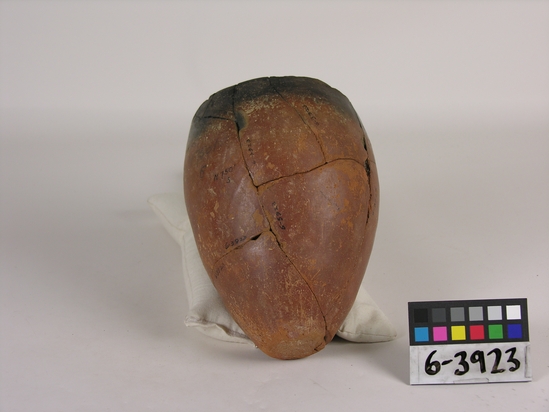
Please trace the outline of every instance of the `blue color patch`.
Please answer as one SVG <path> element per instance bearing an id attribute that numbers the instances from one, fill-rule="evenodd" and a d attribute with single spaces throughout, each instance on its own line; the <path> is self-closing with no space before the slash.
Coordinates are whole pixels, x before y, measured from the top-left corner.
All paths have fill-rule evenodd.
<path id="1" fill-rule="evenodd" d="M 429 332 L 428 327 L 415 327 L 414 329 L 414 333 L 415 341 L 418 342 L 428 342 L 429 340 Z"/>
<path id="2" fill-rule="evenodd" d="M 508 327 L 508 338 L 511 339 L 521 339 L 522 337 L 522 325 L 520 324 L 509 324 Z"/>

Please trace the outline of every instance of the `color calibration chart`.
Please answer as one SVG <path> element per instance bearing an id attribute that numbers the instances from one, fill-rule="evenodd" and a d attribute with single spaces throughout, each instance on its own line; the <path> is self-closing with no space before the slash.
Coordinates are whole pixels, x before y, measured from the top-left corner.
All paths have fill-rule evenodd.
<path id="1" fill-rule="evenodd" d="M 488 383 L 493 382 L 532 381 L 531 365 L 529 360 L 530 350 L 527 305 L 527 299 L 492 299 L 486 300 L 442 301 L 412 302 L 408 303 L 410 351 L 410 384 Z"/>

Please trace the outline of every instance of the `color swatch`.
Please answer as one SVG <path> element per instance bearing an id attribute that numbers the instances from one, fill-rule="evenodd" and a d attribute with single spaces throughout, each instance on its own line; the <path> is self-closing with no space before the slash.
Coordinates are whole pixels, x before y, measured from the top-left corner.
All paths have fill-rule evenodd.
<path id="1" fill-rule="evenodd" d="M 410 354 L 410 384 L 459 384 L 507 382 L 526 382 L 532 380 L 527 303 L 527 299 L 491 299 L 487 300 L 467 300 L 412 302 L 408 303 Z"/>
<path id="2" fill-rule="evenodd" d="M 513 342 L 528 341 L 529 337 L 526 299 L 496 299 L 492 300 L 446 301 L 409 302 L 409 319 L 410 345 L 430 345 L 460 343 L 504 342 Z"/>

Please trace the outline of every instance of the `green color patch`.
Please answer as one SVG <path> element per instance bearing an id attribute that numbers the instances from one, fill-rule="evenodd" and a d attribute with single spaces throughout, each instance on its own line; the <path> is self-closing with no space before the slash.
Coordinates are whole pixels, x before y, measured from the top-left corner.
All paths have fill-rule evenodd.
<path id="1" fill-rule="evenodd" d="M 503 339 L 503 326 L 500 324 L 490 324 L 492 325 L 488 325 L 488 333 L 489 339 Z"/>

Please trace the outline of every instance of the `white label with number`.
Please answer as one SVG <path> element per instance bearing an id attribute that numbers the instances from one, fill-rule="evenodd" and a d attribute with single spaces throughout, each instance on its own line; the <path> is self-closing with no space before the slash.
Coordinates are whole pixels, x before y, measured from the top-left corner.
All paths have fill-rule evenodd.
<path id="1" fill-rule="evenodd" d="M 410 384 L 416 384 L 486 383 L 491 382 L 532 381 L 532 376 L 529 355 L 530 346 L 529 342 L 503 342 L 499 343 L 485 343 L 461 345 L 457 344 L 410 346 Z"/>

